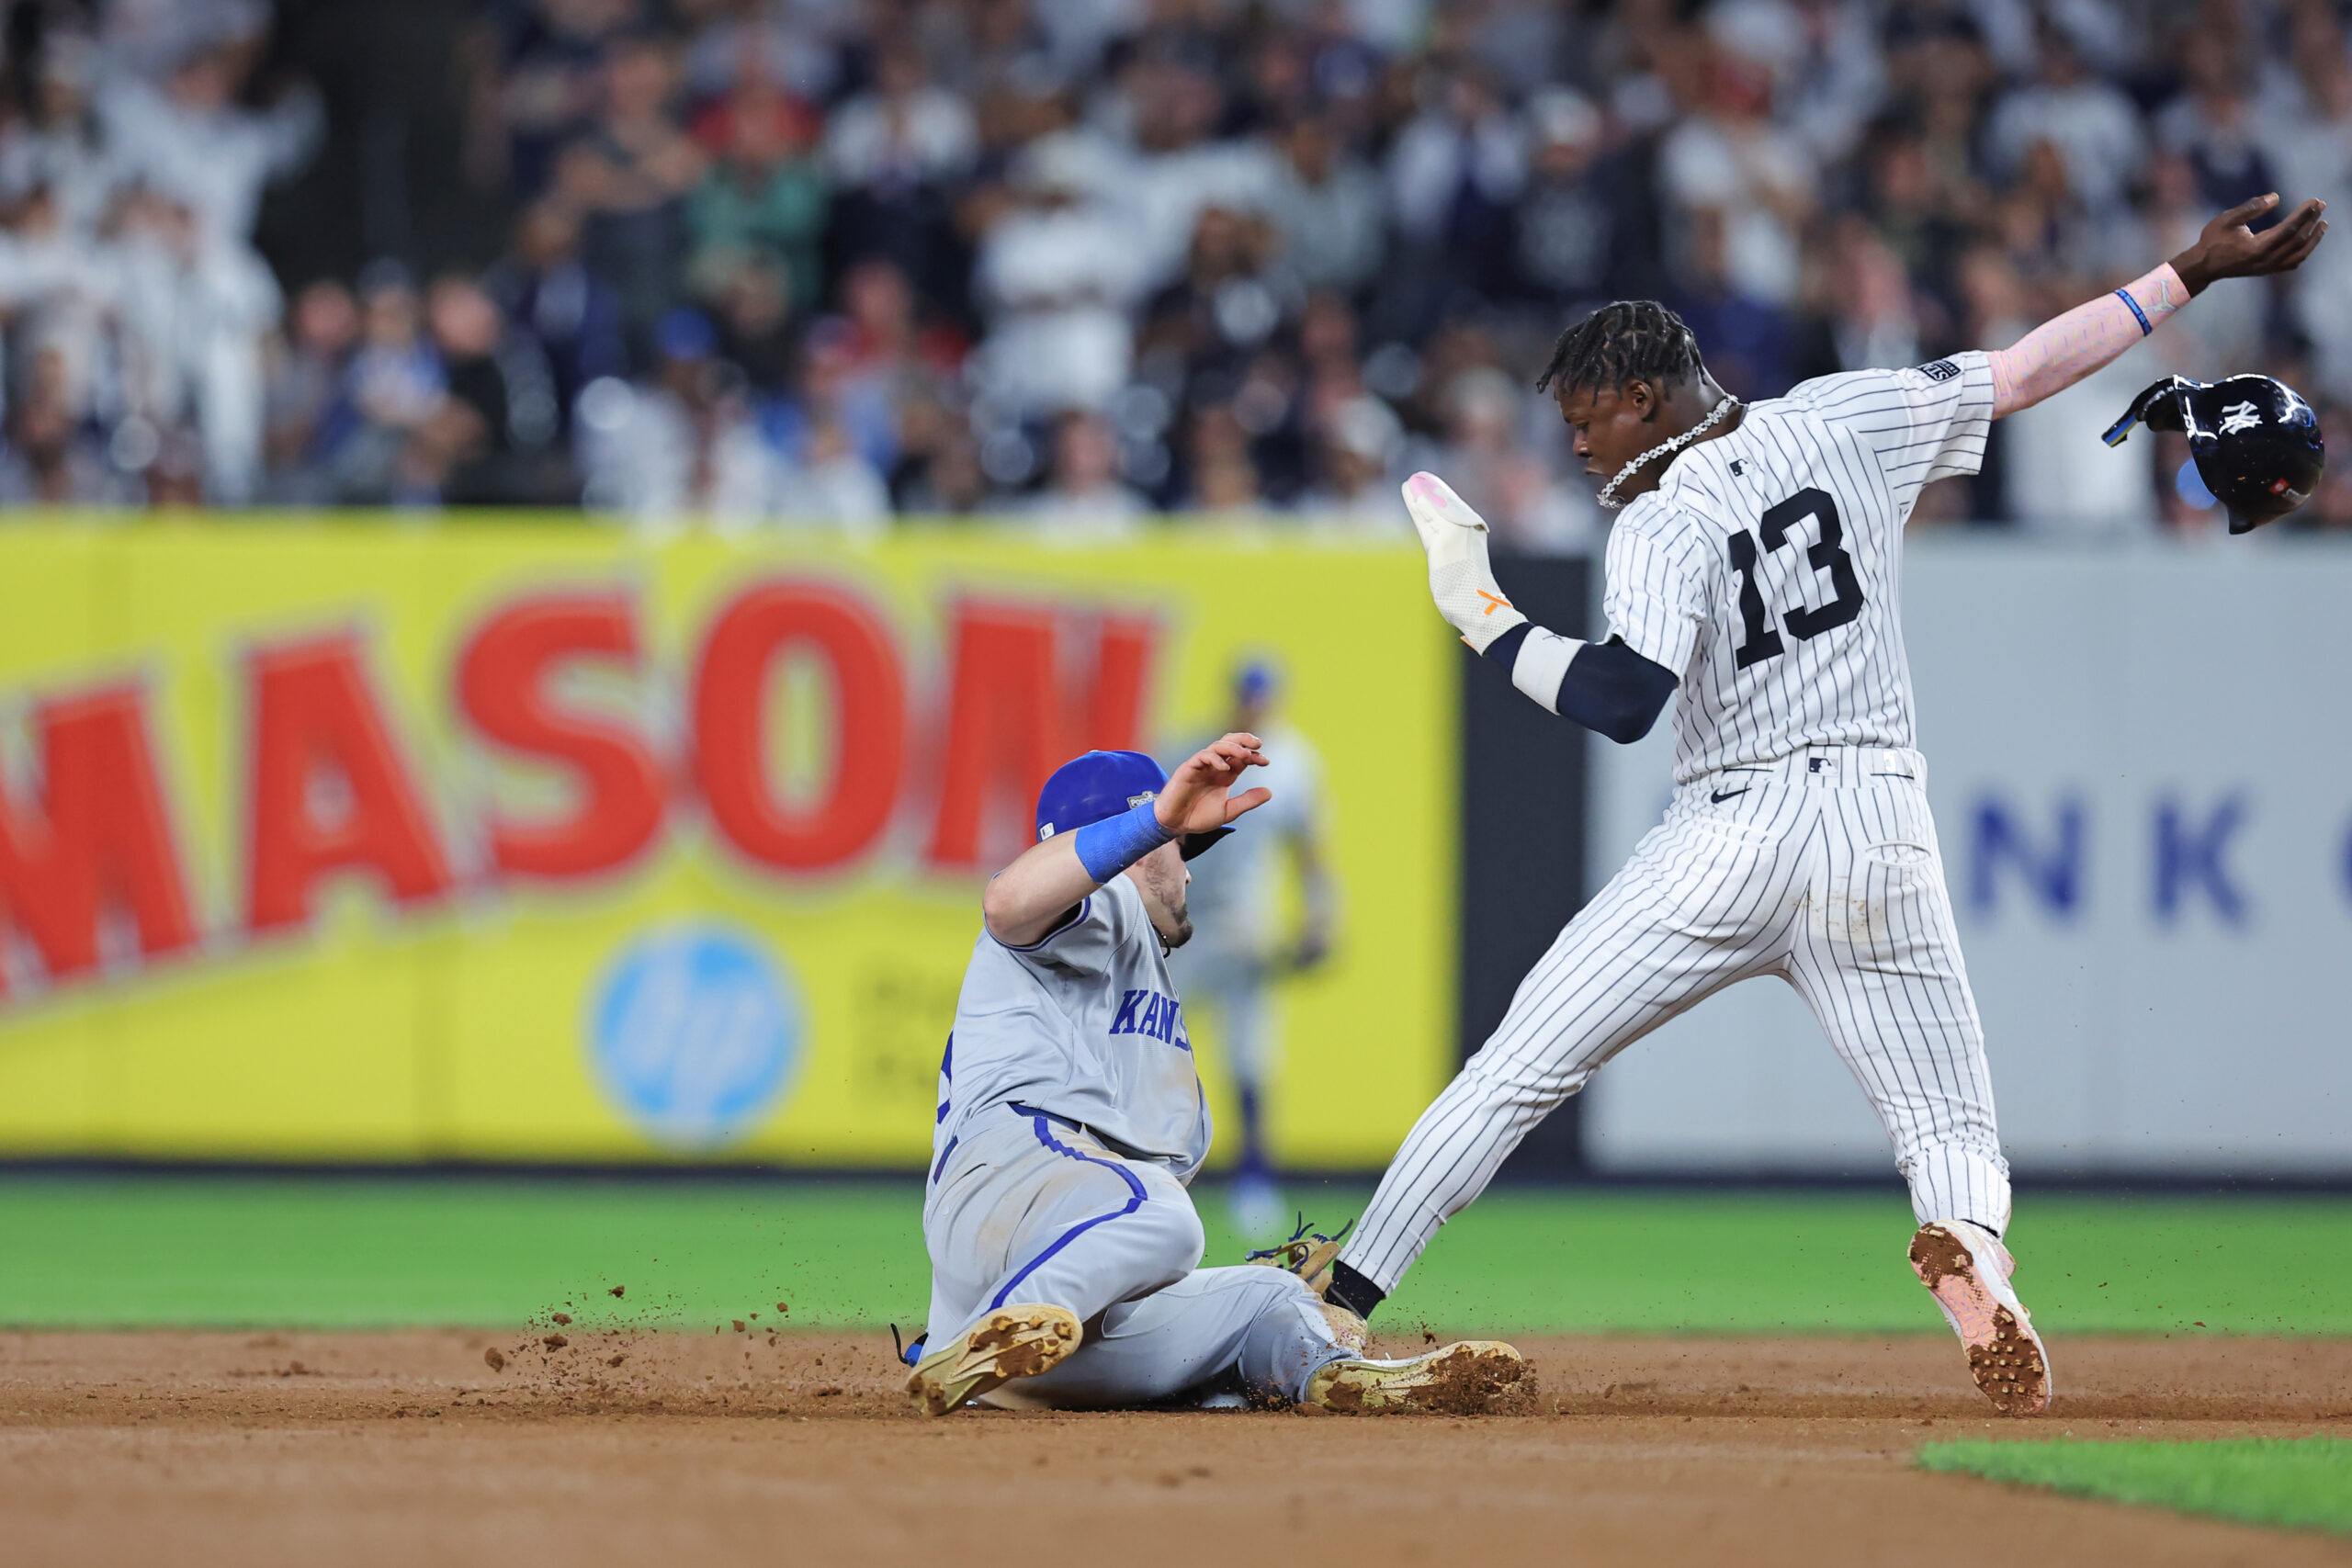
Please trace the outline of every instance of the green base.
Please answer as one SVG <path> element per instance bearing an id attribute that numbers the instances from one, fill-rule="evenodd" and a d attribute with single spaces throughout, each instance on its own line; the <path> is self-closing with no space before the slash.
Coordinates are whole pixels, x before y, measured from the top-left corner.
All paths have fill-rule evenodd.
<path id="1" fill-rule="evenodd" d="M 928 1298 L 916 1183 L 23 1177 L 0 1178 L 0 1325 L 27 1327 L 509 1325 L 558 1308 L 582 1320 L 703 1326 L 790 1303 L 789 1324 L 865 1327 L 921 1322 Z M 1902 1200 L 1849 1193 L 1493 1192 L 1445 1228 L 1379 1320 L 1468 1332 L 1657 1331 L 1731 1334 L 1941 1331 L 1941 1321 L 1904 1262 L 1912 1220 Z M 2352 1334 L 2352 1257 L 2336 1244 L 2352 1220 L 2352 1201 L 2070 1197 L 2029 1198 L 2010 1238 L 2024 1265 L 2018 1281 L 2040 1325 L 2053 1332 Z M 1367 1189 L 1298 1185 L 1285 1195 L 1327 1231 L 1360 1211 Z M 1212 1264 L 1238 1261 L 1245 1244 L 1227 1223 L 1222 1189 L 1199 1190 Z"/>
<path id="2" fill-rule="evenodd" d="M 2048 1488 L 2070 1495 L 2157 1506 L 2246 1523 L 2352 1534 L 2352 1440 L 2317 1437 L 2293 1439 L 2253 1438 L 2184 1442 L 2058 1440 L 1998 1442 L 1965 1441 L 1928 1444 L 1918 1452 L 1917 1463 L 1928 1471 L 1965 1472 L 2001 1482 Z"/>

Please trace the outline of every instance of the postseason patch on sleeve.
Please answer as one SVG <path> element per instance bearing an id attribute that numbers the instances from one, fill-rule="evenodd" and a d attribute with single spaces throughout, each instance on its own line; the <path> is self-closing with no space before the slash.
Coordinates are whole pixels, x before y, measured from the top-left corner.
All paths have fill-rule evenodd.
<path id="1" fill-rule="evenodd" d="M 1918 367 L 1921 372 L 1934 381 L 1940 383 L 1959 377 L 1962 373 L 1960 367 L 1948 359 L 1939 359 Z"/>

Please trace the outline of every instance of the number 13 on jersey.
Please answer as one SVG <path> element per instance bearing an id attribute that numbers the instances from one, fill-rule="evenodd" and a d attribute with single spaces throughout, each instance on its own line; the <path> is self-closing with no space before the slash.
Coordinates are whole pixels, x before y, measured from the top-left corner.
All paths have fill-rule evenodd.
<path id="1" fill-rule="evenodd" d="M 1782 655 L 1787 647 L 1771 619 L 1757 573 L 1761 556 L 1790 547 L 1790 530 L 1810 517 L 1817 523 L 1818 541 L 1806 548 L 1805 558 L 1815 577 L 1826 571 L 1834 596 L 1817 608 L 1801 604 L 1785 609 L 1781 617 L 1790 634 L 1804 641 L 1854 620 L 1867 603 L 1850 555 L 1843 546 L 1842 527 L 1835 500 L 1822 489 L 1807 488 L 1766 510 L 1756 532 L 1741 530 L 1728 537 L 1729 560 L 1741 578 L 1737 597 L 1745 638 L 1735 650 L 1736 668 L 1741 670 Z"/>

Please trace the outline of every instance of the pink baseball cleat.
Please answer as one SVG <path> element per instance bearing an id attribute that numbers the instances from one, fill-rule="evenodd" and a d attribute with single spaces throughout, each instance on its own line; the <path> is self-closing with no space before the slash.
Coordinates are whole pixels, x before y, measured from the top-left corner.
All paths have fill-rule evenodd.
<path id="1" fill-rule="evenodd" d="M 1908 1251 L 1912 1267 L 1965 1347 L 1973 1381 L 2003 1416 L 2037 1416 L 2048 1408 L 2052 1385 L 2045 1353 L 2027 1310 L 2008 1282 L 2017 1265 L 1997 1236 L 1972 1222 L 1952 1220 L 1928 1223 L 1917 1233 Z"/>

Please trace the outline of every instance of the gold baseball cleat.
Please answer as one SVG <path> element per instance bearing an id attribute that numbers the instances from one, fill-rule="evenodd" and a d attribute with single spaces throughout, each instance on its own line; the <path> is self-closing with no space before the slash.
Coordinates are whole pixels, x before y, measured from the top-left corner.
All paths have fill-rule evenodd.
<path id="1" fill-rule="evenodd" d="M 1080 1319 L 1065 1308 L 1045 1304 L 1023 1304 L 993 1310 L 942 1348 L 923 1357 L 907 1381 L 907 1391 L 924 1413 L 935 1416 L 944 1415 L 1012 1380 L 1036 1376 L 1059 1364 L 1079 1348 L 1083 1337 Z"/>
<path id="2" fill-rule="evenodd" d="M 1520 1382 L 1525 1371 L 1524 1360 L 1513 1347 L 1498 1341 L 1462 1341 L 1407 1359 L 1352 1359 L 1332 1362 L 1315 1372 L 1309 1382 L 1305 1403 L 1340 1413 L 1366 1414 L 1414 1411 L 1457 1415 L 1483 1414 L 1498 1395 Z"/>

